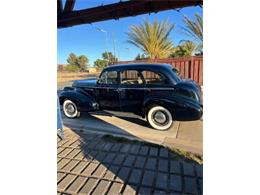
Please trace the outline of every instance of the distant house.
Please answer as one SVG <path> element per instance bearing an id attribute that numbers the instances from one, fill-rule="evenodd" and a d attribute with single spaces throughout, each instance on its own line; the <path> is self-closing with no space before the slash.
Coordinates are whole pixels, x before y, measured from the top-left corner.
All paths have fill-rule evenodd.
<path id="1" fill-rule="evenodd" d="M 64 66 L 66 65 L 63 64 L 57 64 L 57 71 L 63 71 L 64 70 Z"/>
<path id="2" fill-rule="evenodd" d="M 87 70 L 88 73 L 96 73 L 97 71 L 98 70 L 94 67 L 88 67 Z"/>

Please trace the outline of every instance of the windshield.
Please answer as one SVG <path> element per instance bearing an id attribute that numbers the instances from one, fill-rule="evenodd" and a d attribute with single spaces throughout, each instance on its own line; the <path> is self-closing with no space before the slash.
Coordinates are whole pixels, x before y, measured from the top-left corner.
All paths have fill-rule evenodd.
<path id="1" fill-rule="evenodd" d="M 179 71 L 177 69 L 173 68 L 172 71 L 174 74 L 177 82 L 180 82 L 182 79 L 181 75 Z"/>

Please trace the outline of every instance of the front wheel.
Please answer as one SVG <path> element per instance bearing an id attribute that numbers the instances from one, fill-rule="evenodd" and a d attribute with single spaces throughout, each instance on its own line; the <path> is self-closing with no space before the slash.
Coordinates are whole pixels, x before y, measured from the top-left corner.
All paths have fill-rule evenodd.
<path id="1" fill-rule="evenodd" d="M 69 118 L 76 118 L 80 116 L 80 112 L 79 112 L 77 107 L 75 103 L 72 101 L 67 99 L 67 101 L 66 99 L 63 103 L 63 111 L 66 117 L 67 116 Z"/>
<path id="2" fill-rule="evenodd" d="M 172 120 L 172 116 L 170 112 L 165 108 L 161 106 L 153 106 L 148 112 L 147 116 L 147 120 L 151 126 L 155 129 L 160 130 L 166 130 L 170 128 L 173 122 Z"/>

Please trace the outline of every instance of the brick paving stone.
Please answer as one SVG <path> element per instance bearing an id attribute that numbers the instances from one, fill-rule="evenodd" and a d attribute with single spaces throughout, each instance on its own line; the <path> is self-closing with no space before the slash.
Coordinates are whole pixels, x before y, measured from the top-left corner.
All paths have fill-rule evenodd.
<path id="1" fill-rule="evenodd" d="M 84 170 L 82 173 L 82 174 L 91 175 L 97 167 L 99 165 L 95 163 L 90 163 Z"/>
<path id="2" fill-rule="evenodd" d="M 157 156 L 158 154 L 158 148 L 154 147 L 150 147 L 149 155 L 152 156 Z"/>
<path id="3" fill-rule="evenodd" d="M 119 152 L 122 144 L 118 143 L 115 143 L 111 149 L 110 151 L 117 152 Z"/>
<path id="4" fill-rule="evenodd" d="M 74 158 L 80 160 L 82 160 L 83 159 L 85 155 L 84 152 L 81 152 L 77 154 Z"/>
<path id="5" fill-rule="evenodd" d="M 107 143 L 103 146 L 103 150 L 106 151 L 110 151 L 113 145 L 112 143 Z"/>
<path id="6" fill-rule="evenodd" d="M 161 190 L 155 190 L 154 193 L 154 195 L 163 194 L 167 194 L 165 191 Z"/>
<path id="7" fill-rule="evenodd" d="M 168 193 L 171 195 L 184 195 L 182 193 L 172 192 Z"/>
<path id="8" fill-rule="evenodd" d="M 130 172 L 130 168 L 125 167 L 121 167 L 121 168 L 117 175 L 117 179 L 115 180 L 120 181 L 126 183 L 127 183 L 127 179 Z"/>
<path id="9" fill-rule="evenodd" d="M 137 158 L 135 162 L 134 166 L 139 168 L 143 168 L 145 164 L 146 158 L 144 157 L 137 157 Z"/>
<path id="10" fill-rule="evenodd" d="M 147 155 L 148 153 L 148 146 L 142 146 L 139 152 L 139 154 L 143 155 Z"/>
<path id="11" fill-rule="evenodd" d="M 124 160 L 125 155 L 119 154 L 118 154 L 113 161 L 113 164 L 119 165 L 122 164 L 122 163 Z"/>
<path id="12" fill-rule="evenodd" d="M 97 150 L 103 150 L 104 146 L 105 146 L 105 142 L 100 142 L 100 143 L 96 145 L 94 149 Z"/>
<path id="13" fill-rule="evenodd" d="M 87 178 L 86 177 L 78 176 L 68 188 L 66 191 L 70 193 L 77 193 L 79 189 L 85 182 Z"/>
<path id="14" fill-rule="evenodd" d="M 167 187 L 167 174 L 163 173 L 158 172 L 160 173 L 157 174 L 156 181 L 156 187 L 166 189 Z"/>
<path id="15" fill-rule="evenodd" d="M 123 146 L 121 148 L 120 152 L 125 153 L 127 153 L 130 149 L 131 145 L 129 144 L 123 144 Z"/>
<path id="16" fill-rule="evenodd" d="M 65 190 L 68 186 L 76 177 L 75 175 L 67 174 L 58 184 L 58 189 L 63 190 Z"/>
<path id="17" fill-rule="evenodd" d="M 65 144 L 62 144 L 62 147 L 68 147 L 69 146 L 77 140 L 78 139 L 68 139 L 69 141 L 63 143 Z"/>
<path id="18" fill-rule="evenodd" d="M 171 190 L 178 191 L 182 191 L 182 180 L 181 176 L 177 175 L 170 175 L 170 180 L 169 187 Z"/>
<path id="19" fill-rule="evenodd" d="M 194 168 L 194 164 L 192 163 L 183 162 L 183 171 L 184 175 L 195 176 Z"/>
<path id="20" fill-rule="evenodd" d="M 197 176 L 202 177 L 203 175 L 203 169 L 201 165 L 196 165 L 196 168 Z"/>
<path id="21" fill-rule="evenodd" d="M 105 157 L 106 157 L 106 153 L 104 152 L 99 152 L 96 157 L 95 157 L 97 161 L 102 162 Z"/>
<path id="22" fill-rule="evenodd" d="M 73 147 L 80 147 L 82 143 L 80 142 L 82 141 L 78 140 L 77 141 L 71 144 L 70 146 Z"/>
<path id="23" fill-rule="evenodd" d="M 159 156 L 162 157 L 168 158 L 168 150 L 166 148 L 162 148 L 162 146 L 160 149 Z"/>
<path id="24" fill-rule="evenodd" d="M 64 150 L 60 153 L 59 152 L 59 157 L 64 157 L 74 149 L 71 148 L 67 148 Z"/>
<path id="25" fill-rule="evenodd" d="M 83 159 L 83 160 L 92 161 L 94 158 L 95 160 L 95 158 L 98 154 L 98 152 L 96 151 L 90 151 L 87 155 L 86 153 Z"/>
<path id="26" fill-rule="evenodd" d="M 120 194 L 121 190 L 123 186 L 123 184 L 114 182 L 113 183 L 110 188 L 107 194 L 110 195 Z"/>
<path id="27" fill-rule="evenodd" d="M 58 172 L 57 175 L 57 182 L 58 182 L 67 174 L 59 172 Z"/>
<path id="28" fill-rule="evenodd" d="M 168 160 L 160 159 L 159 158 L 158 169 L 160 171 L 168 172 Z"/>
<path id="29" fill-rule="evenodd" d="M 102 164 L 100 164 L 98 168 L 97 168 L 93 174 L 93 176 L 100 177 L 102 177 L 104 174 L 107 168 Z"/>
<path id="30" fill-rule="evenodd" d="M 156 168 L 156 160 L 158 159 L 154 158 L 148 158 L 146 164 L 146 168 L 149 169 L 155 170 Z"/>
<path id="31" fill-rule="evenodd" d="M 106 163 L 111 163 L 114 158 L 116 155 L 117 154 L 111 153 L 107 153 L 106 157 L 105 158 L 104 160 L 103 158 L 103 162 Z"/>
<path id="32" fill-rule="evenodd" d="M 71 160 L 67 165 L 62 168 L 62 170 L 69 171 L 73 168 L 74 168 L 77 163 L 79 163 L 79 161 L 77 160 Z"/>
<path id="33" fill-rule="evenodd" d="M 73 173 L 77 173 L 77 174 L 81 173 L 84 168 L 85 170 L 85 168 L 89 163 L 90 162 L 82 161 L 74 167 L 71 172 Z"/>
<path id="34" fill-rule="evenodd" d="M 131 174 L 130 177 L 129 181 L 130 183 L 134 183 L 139 184 L 141 181 L 142 171 L 137 169 L 133 169 Z"/>
<path id="35" fill-rule="evenodd" d="M 59 155 L 59 153 L 60 153 L 67 148 L 60 147 L 58 148 L 57 149 L 57 155 Z"/>
<path id="36" fill-rule="evenodd" d="M 96 185 L 98 181 L 97 179 L 89 178 L 82 188 L 80 189 L 79 193 L 82 194 L 89 194 Z"/>
<path id="37" fill-rule="evenodd" d="M 128 155 L 125 161 L 124 160 L 124 165 L 128 166 L 132 166 L 136 157 L 132 155 Z"/>
<path id="38" fill-rule="evenodd" d="M 103 178 L 108 179 L 114 179 L 117 174 L 118 170 L 119 170 L 119 166 L 111 165 L 112 166 L 108 166 L 110 167 L 108 168 L 106 173 L 105 174 Z"/>
<path id="39" fill-rule="evenodd" d="M 151 171 L 145 171 L 143 176 L 142 183 L 143 185 L 148 186 L 153 186 L 154 176 L 155 176 L 155 172 Z"/>
<path id="40" fill-rule="evenodd" d="M 66 139 L 58 146 L 66 147 L 68 146 L 73 142 L 75 141 L 71 138 L 70 139 Z"/>
<path id="41" fill-rule="evenodd" d="M 75 157 L 80 151 L 80 149 L 74 149 L 65 157 L 71 158 Z"/>
<path id="42" fill-rule="evenodd" d="M 64 159 L 60 160 L 57 166 L 58 170 L 59 170 L 63 167 L 68 163 L 69 163 L 70 160 L 68 159 Z"/>
<path id="43" fill-rule="evenodd" d="M 187 193 L 198 194 L 197 189 L 196 179 L 194 178 L 185 177 L 184 180 L 184 187 L 185 185 L 184 191 Z"/>
<path id="44" fill-rule="evenodd" d="M 137 155 L 139 151 L 140 147 L 140 145 L 139 144 L 136 144 L 132 145 L 132 146 L 130 150 L 130 153 L 133 154 Z"/>
<path id="45" fill-rule="evenodd" d="M 180 174 L 181 173 L 181 169 L 180 164 L 178 161 L 171 160 L 170 163 L 170 171 L 171 173 L 175 173 Z"/>
<path id="46" fill-rule="evenodd" d="M 125 189 L 123 193 L 125 195 L 135 195 L 136 193 L 136 187 L 134 186 L 126 185 Z"/>
<path id="47" fill-rule="evenodd" d="M 152 194 L 152 188 L 141 187 L 138 192 L 138 195 L 147 195 Z"/>
<path id="48" fill-rule="evenodd" d="M 62 158 L 57 157 L 57 163 L 59 163 L 59 162 Z"/>
<path id="49" fill-rule="evenodd" d="M 98 184 L 94 191 L 92 191 L 94 192 L 90 194 L 97 195 L 101 195 L 105 194 L 105 193 L 107 190 L 110 184 L 110 183 L 109 181 L 101 180 Z"/>

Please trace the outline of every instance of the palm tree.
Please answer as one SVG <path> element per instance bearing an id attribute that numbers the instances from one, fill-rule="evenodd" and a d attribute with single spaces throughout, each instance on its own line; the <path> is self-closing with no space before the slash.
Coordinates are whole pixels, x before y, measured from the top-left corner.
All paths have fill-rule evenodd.
<path id="1" fill-rule="evenodd" d="M 167 20 L 163 22 L 158 22 L 156 19 L 153 23 L 153 24 L 144 19 L 143 23 L 141 23 L 138 25 L 132 25 L 130 26 L 130 30 L 131 31 L 127 32 L 128 38 L 127 42 L 132 44 L 141 49 L 147 57 L 151 59 L 160 58 L 166 58 L 171 53 L 173 46 L 173 41 L 170 37 L 170 32 L 174 29 L 174 25 L 169 23 L 167 18 Z"/>
<path id="2" fill-rule="evenodd" d="M 183 26 L 182 28 L 185 34 L 189 36 L 193 39 L 198 43 L 196 50 L 198 51 L 202 51 L 203 49 L 203 22 L 202 17 L 198 14 L 197 13 L 193 16 L 195 16 L 195 20 L 194 21 L 190 19 L 186 16 L 184 16 L 183 21 L 185 24 L 184 28 Z"/>
<path id="3" fill-rule="evenodd" d="M 189 57 L 194 55 L 196 51 L 197 46 L 194 42 L 190 41 L 182 41 L 182 43 L 173 49 L 173 51 L 170 56 L 171 57 L 173 58 L 178 57 Z"/>

